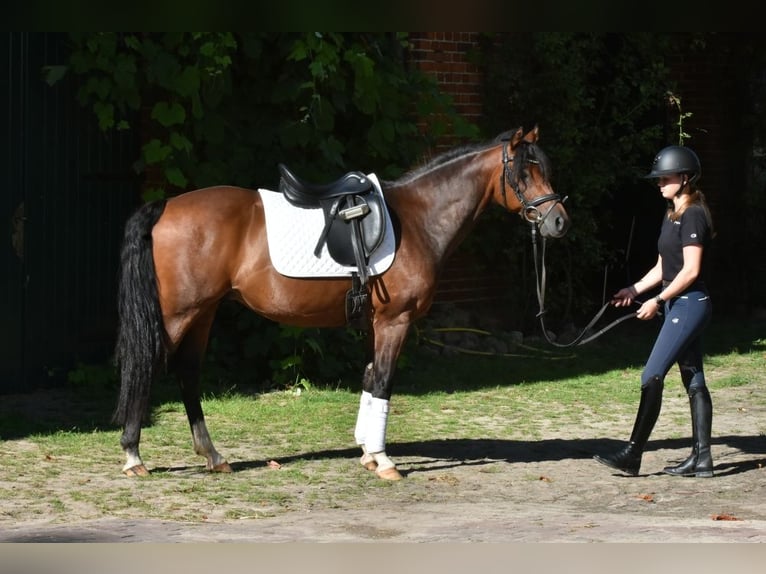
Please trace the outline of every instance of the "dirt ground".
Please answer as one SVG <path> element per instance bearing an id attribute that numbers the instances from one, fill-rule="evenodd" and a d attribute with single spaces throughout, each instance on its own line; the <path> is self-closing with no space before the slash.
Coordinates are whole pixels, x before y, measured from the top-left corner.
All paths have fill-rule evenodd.
<path id="1" fill-rule="evenodd" d="M 688 438 L 679 438 L 671 412 L 688 415 L 688 403 L 679 397 L 666 398 L 662 414 L 650 441 L 639 477 L 625 477 L 593 461 L 591 455 L 617 449 L 630 430 L 633 417 L 594 429 L 592 437 L 582 438 L 581 429 L 561 428 L 541 440 L 519 441 L 472 440 L 389 446 L 389 452 L 406 478 L 385 488 L 374 488 L 347 502 L 328 496 L 327 505 L 316 502 L 273 516 L 235 520 L 212 516 L 199 522 L 172 522 L 104 515 L 94 518 L 72 512 L 66 525 L 38 515 L 24 516 L 23 502 L 7 496 L 0 499 L 0 542 L 316 542 L 321 543 L 436 542 L 766 542 L 766 413 L 765 388 L 757 384 L 723 389 L 713 389 L 714 419 L 713 453 L 716 473 L 713 479 L 679 478 L 660 473 L 664 465 L 685 458 L 689 449 Z M 63 492 L 89 477 L 69 476 L 45 486 Z M 3 456 L 11 456 L 19 441 L 5 441 Z M 355 463 L 342 472 L 367 472 Z M 180 509 L 185 503 L 184 491 L 175 494 Z M 100 480 L 130 480 L 117 474 Z"/>

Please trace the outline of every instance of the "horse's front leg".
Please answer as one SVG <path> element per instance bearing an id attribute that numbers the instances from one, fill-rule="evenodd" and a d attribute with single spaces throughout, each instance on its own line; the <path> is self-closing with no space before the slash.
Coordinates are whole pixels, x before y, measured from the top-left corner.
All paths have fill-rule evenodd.
<path id="1" fill-rule="evenodd" d="M 400 480 L 402 477 L 395 464 L 386 453 L 386 436 L 390 399 L 392 392 L 392 382 L 397 360 L 409 327 L 409 321 L 396 324 L 376 325 L 373 336 L 374 360 L 366 365 L 363 377 L 363 386 L 355 430 L 356 443 L 361 446 L 363 452 L 360 462 L 367 469 L 374 470 L 379 478 L 386 480 Z"/>
<path id="2" fill-rule="evenodd" d="M 373 373 L 373 362 L 368 362 L 363 375 L 362 391 L 354 434 L 357 445 L 361 447 L 362 451 L 360 462 L 367 470 L 373 471 L 377 470 L 378 465 L 373 456 L 368 452 L 365 444 L 372 405 Z"/>
<path id="3" fill-rule="evenodd" d="M 174 356 L 174 365 L 192 435 L 194 452 L 206 458 L 206 470 L 216 472 L 232 472 L 231 467 L 224 457 L 216 450 L 206 426 L 200 399 L 200 372 L 202 359 L 206 346 L 211 321 L 200 321 L 185 337 Z"/>

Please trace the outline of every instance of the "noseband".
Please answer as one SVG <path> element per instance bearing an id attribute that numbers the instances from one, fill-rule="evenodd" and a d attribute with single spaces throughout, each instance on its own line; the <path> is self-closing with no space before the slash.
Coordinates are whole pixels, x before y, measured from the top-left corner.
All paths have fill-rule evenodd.
<path id="1" fill-rule="evenodd" d="M 534 225 L 541 225 L 545 220 L 555 205 L 566 201 L 566 197 L 562 198 L 558 193 L 553 193 L 538 197 L 530 201 L 525 196 L 519 185 L 518 178 L 513 177 L 511 168 L 511 164 L 514 160 L 514 156 L 509 154 L 509 140 L 504 140 L 502 152 L 503 172 L 501 176 L 501 188 L 506 207 L 508 207 L 506 195 L 506 184 L 510 186 L 522 207 L 520 214 L 525 220 Z M 555 202 L 543 213 L 537 207 L 549 201 Z M 539 161 L 532 159 L 528 159 L 527 163 L 535 163 L 539 164 Z M 517 166 L 518 173 L 520 173 L 521 168 Z"/>

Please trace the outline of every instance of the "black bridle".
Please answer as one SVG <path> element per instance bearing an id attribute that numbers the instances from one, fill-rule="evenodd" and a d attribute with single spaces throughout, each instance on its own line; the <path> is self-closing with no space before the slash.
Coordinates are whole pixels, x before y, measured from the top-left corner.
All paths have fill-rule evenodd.
<path id="1" fill-rule="evenodd" d="M 521 206 L 520 215 L 534 227 L 543 223 L 557 203 L 564 203 L 568 197 L 563 198 L 557 193 L 552 193 L 529 200 L 525 196 L 519 182 L 522 172 L 523 166 L 516 166 L 516 176 L 513 175 L 511 165 L 515 157 L 509 153 L 510 141 L 506 139 L 503 142 L 502 153 L 503 171 L 501 177 L 501 189 L 506 208 L 508 208 L 506 193 L 506 184 L 510 186 Z M 542 214 L 538 206 L 550 201 L 554 203 Z M 539 164 L 540 162 L 531 158 L 525 158 L 526 163 Z"/>

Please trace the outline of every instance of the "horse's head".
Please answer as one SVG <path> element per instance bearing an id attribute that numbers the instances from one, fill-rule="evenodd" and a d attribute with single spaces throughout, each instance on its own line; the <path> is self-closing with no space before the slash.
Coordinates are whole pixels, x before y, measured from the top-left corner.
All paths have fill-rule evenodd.
<path id="1" fill-rule="evenodd" d="M 502 139 L 502 171 L 499 189 L 501 196 L 499 200 L 510 211 L 519 213 L 523 218 L 538 228 L 543 237 L 559 238 L 565 235 L 571 223 L 563 204 L 566 199 L 553 191 L 548 178 L 550 170 L 548 159 L 536 144 L 539 134 L 537 125 L 525 135 L 520 127 L 511 137 Z M 512 195 L 507 192 L 508 188 L 512 190 Z"/>

